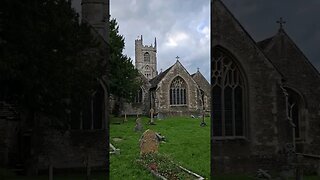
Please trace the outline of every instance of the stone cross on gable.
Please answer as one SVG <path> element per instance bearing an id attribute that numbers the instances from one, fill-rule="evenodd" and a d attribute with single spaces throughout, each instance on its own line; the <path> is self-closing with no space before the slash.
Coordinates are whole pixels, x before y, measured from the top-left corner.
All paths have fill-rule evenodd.
<path id="1" fill-rule="evenodd" d="M 198 66 L 197 70 L 198 72 L 200 68 Z"/>
<path id="2" fill-rule="evenodd" d="M 180 57 L 178 56 L 176 56 L 177 61 L 178 61 Z"/>
<path id="3" fill-rule="evenodd" d="M 281 20 L 275 21 L 280 24 L 280 29 L 284 28 L 283 27 L 283 24 L 287 23 L 286 22 L 285 20 L 284 22 L 281 16 L 280 19 Z"/>

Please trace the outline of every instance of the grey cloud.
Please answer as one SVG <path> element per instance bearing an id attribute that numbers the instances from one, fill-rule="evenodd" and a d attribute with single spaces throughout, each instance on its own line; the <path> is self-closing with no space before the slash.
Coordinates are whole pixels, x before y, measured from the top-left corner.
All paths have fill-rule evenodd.
<path id="1" fill-rule="evenodd" d="M 125 53 L 134 60 L 134 41 L 138 35 L 143 35 L 145 44 L 150 44 L 154 42 L 154 37 L 157 37 L 158 49 L 158 70 L 165 69 L 173 64 L 177 55 L 181 56 L 181 61 L 191 73 L 195 73 L 197 66 L 209 81 L 210 70 L 209 53 L 209 41 L 203 41 L 206 43 L 200 43 L 201 38 L 205 39 L 204 35 L 197 31 L 204 26 L 209 26 L 210 17 L 209 0 L 125 0 L 110 0 L 110 6 L 111 17 L 116 18 L 120 26 L 120 33 L 124 35 L 126 44 Z M 320 0 L 314 0 L 303 1 L 299 0 L 240 0 L 222 0 L 229 9 L 253 38 L 254 40 L 259 41 L 274 35 L 277 31 L 279 26 L 276 22 L 282 16 L 287 22 L 284 26 L 285 30 L 316 68 L 320 69 L 320 51 L 317 50 L 320 46 L 320 10 Z M 179 44 L 175 47 L 167 47 L 165 44 L 168 37 L 177 32 L 185 32 L 190 37 L 189 41 Z M 80 0 L 73 0 L 73 2 L 77 2 L 76 9 L 80 10 Z"/>
<path id="2" fill-rule="evenodd" d="M 206 67 L 208 73 L 210 68 L 209 63 L 209 39 L 204 43 L 200 43 L 200 38 L 205 38 L 204 35 L 197 31 L 202 23 L 202 28 L 209 25 L 209 16 L 210 12 L 209 7 L 210 3 L 209 0 L 197 0 L 199 1 L 189 0 L 182 1 L 180 0 L 165 0 L 161 1 L 157 0 L 136 0 L 136 5 L 130 4 L 130 0 L 111 0 L 111 17 L 116 18 L 120 27 L 120 33 L 123 34 L 126 39 L 126 46 L 125 53 L 134 60 L 134 41 L 138 35 L 143 34 L 144 44 L 150 45 L 154 41 L 154 37 L 157 37 L 158 51 L 158 72 L 161 68 L 164 70 L 175 63 L 177 55 L 181 57 L 180 60 L 190 73 L 194 73 L 197 67 L 200 67 L 199 59 L 201 59 L 201 63 L 205 62 L 206 66 L 200 68 L 204 73 Z M 182 34 L 187 36 L 182 35 L 182 40 L 177 41 L 175 46 L 168 46 L 168 41 L 171 36 L 172 40 Z M 209 79 L 209 73 L 205 76 Z M 132 6 L 125 6 L 129 4 Z"/>

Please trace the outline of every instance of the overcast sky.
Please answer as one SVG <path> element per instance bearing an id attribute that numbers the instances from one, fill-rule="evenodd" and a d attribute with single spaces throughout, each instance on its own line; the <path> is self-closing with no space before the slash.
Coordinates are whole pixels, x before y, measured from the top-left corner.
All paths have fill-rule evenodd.
<path id="1" fill-rule="evenodd" d="M 165 70 L 176 62 L 176 56 L 180 57 L 180 61 L 191 74 L 196 72 L 196 71 L 199 66 L 201 72 L 209 79 L 210 65 L 209 45 L 210 41 L 210 29 L 209 25 L 210 19 L 210 0 L 110 0 L 110 8 L 111 18 L 116 18 L 119 24 L 120 30 L 120 34 L 124 35 L 126 44 L 124 52 L 134 60 L 134 41 L 138 36 L 143 35 L 143 43 L 146 45 L 154 44 L 154 38 L 157 37 L 157 51 L 158 71 Z"/>
<path id="2" fill-rule="evenodd" d="M 157 37 L 157 41 L 158 51 L 157 55 L 158 65 L 158 71 L 164 70 L 176 62 L 175 56 L 179 56 L 182 63 L 191 74 L 197 71 L 198 66 L 205 77 L 209 80 L 210 72 L 210 54 L 209 50 L 210 44 L 210 0 L 110 0 L 110 10 L 111 18 L 116 18 L 118 22 L 120 32 L 125 38 L 126 45 L 124 53 L 131 57 L 134 64 L 134 41 L 138 36 L 143 35 L 144 44 L 149 45 L 154 43 L 154 38 Z M 305 1 L 299 0 L 222 0 L 227 7 L 239 21 L 242 25 L 253 38 L 254 40 L 259 41 L 274 35 L 277 31 L 279 26 L 276 22 L 282 16 L 286 22 L 284 28 L 287 33 L 298 46 L 317 69 L 320 70 L 320 0 L 309 0 Z M 72 0 L 76 2 L 81 0 Z"/>

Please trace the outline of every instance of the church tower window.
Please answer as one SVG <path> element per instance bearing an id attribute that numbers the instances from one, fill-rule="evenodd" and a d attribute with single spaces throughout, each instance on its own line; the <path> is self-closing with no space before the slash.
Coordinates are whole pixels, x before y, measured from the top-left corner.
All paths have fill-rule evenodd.
<path id="1" fill-rule="evenodd" d="M 245 136 L 245 94 L 245 86 L 243 74 L 242 74 L 233 57 L 217 48 L 214 52 L 212 64 L 212 94 L 213 108 L 212 106 L 213 120 L 213 135 L 216 137 L 241 137 Z"/>
<path id="2" fill-rule="evenodd" d="M 180 77 L 176 77 L 172 82 L 170 88 L 170 93 L 169 91 L 170 97 L 170 105 L 186 105 L 186 84 L 184 80 Z"/>
<path id="3" fill-rule="evenodd" d="M 144 52 L 144 61 L 146 62 L 150 62 L 150 55 L 147 51 L 145 54 Z"/>

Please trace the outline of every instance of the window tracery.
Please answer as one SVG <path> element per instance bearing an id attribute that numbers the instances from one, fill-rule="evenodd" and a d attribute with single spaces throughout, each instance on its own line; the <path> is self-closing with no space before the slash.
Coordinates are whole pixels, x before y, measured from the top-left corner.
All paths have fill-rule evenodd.
<path id="1" fill-rule="evenodd" d="M 170 88 L 170 105 L 186 105 L 186 84 L 184 80 L 180 77 L 176 77 L 172 82 Z"/>
<path id="2" fill-rule="evenodd" d="M 213 56 L 212 82 L 213 92 L 213 98 L 212 96 L 213 106 L 212 108 L 213 112 L 213 135 L 217 137 L 231 137 L 238 136 L 240 137 L 245 135 L 245 88 L 244 79 L 239 69 L 235 63 L 232 57 L 225 53 L 219 50 L 216 50 Z"/>

